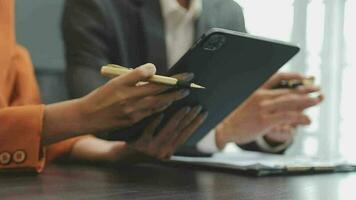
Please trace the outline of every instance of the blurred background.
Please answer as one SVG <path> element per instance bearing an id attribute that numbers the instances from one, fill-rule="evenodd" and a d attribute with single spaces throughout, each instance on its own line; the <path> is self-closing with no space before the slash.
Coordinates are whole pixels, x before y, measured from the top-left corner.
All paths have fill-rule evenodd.
<path id="1" fill-rule="evenodd" d="M 318 84 L 322 86 L 326 99 L 322 106 L 308 111 L 314 121 L 312 126 L 298 130 L 299 134 L 291 149 L 287 153 L 291 155 L 304 155 L 331 158 L 342 156 L 349 159 L 356 160 L 354 153 L 356 149 L 356 134 L 353 126 L 356 122 L 353 115 L 356 110 L 356 93 L 353 87 L 353 78 L 356 74 L 356 28 L 353 21 L 356 17 L 356 1 L 350 0 L 235 0 L 244 8 L 247 29 L 250 34 L 296 43 L 304 50 L 291 62 L 282 69 L 296 71 L 316 76 Z M 64 71 L 65 66 L 62 40 L 61 42 L 60 21 L 64 0 L 49 1 L 45 0 L 16 0 L 17 17 L 16 21 L 18 41 L 30 50 L 42 92 L 44 102 L 49 103 L 67 99 Z"/>

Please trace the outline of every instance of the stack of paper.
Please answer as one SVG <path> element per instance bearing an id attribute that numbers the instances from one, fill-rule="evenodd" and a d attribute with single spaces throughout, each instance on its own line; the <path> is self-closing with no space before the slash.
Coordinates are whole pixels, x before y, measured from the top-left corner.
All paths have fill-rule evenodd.
<path id="1" fill-rule="evenodd" d="M 355 171 L 356 169 L 356 165 L 341 159 L 329 160 L 318 159 L 314 157 L 276 155 L 254 152 L 240 152 L 238 153 L 218 153 L 210 157 L 188 157 L 176 156 L 172 157 L 171 162 L 178 164 L 185 164 L 218 168 L 234 170 L 237 172 L 253 175 L 261 176 L 270 175 L 285 174 L 308 173 L 344 172 Z"/>

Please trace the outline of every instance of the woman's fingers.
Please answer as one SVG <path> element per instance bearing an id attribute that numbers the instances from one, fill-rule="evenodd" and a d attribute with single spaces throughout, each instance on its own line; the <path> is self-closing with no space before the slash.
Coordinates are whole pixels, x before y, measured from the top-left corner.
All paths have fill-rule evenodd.
<path id="1" fill-rule="evenodd" d="M 151 156 L 153 156 L 161 160 L 168 159 L 177 148 L 179 144 L 180 145 L 184 143 L 205 120 L 207 116 L 207 112 L 199 114 L 202 110 L 201 106 L 197 106 L 193 108 L 185 107 L 179 110 L 168 122 L 163 129 L 159 131 L 159 133 L 155 135 L 157 128 L 162 121 L 163 115 L 160 116 L 147 126 L 145 130 L 143 135 L 134 143 L 135 148 L 139 148 L 143 152 Z"/>
<path id="2" fill-rule="evenodd" d="M 114 86 L 116 89 L 124 87 L 131 87 L 133 88 L 128 91 L 128 97 L 126 98 L 136 98 L 154 95 L 161 93 L 165 91 L 171 87 L 163 85 L 157 84 L 146 84 L 139 86 L 138 87 L 138 83 L 146 81 L 150 78 L 155 75 L 156 71 L 156 69 L 154 65 L 149 63 L 144 65 L 143 65 L 134 69 L 130 72 L 121 76 L 118 77 L 110 81 L 110 84 Z"/>
<path id="3" fill-rule="evenodd" d="M 180 131 L 187 127 L 199 114 L 202 110 L 202 106 L 196 106 L 192 108 L 192 109 L 179 124 L 176 130 L 179 131 Z"/>
<path id="4" fill-rule="evenodd" d="M 148 64 L 143 65 L 134 69 L 128 73 L 120 76 L 114 79 L 114 83 L 118 85 L 119 86 L 125 85 L 128 86 L 137 86 L 135 85 L 139 82 L 146 81 L 156 73 L 156 67 L 152 64 L 148 63 Z"/>
<path id="5" fill-rule="evenodd" d="M 143 119 L 153 114 L 161 112 L 166 109 L 175 101 L 177 101 L 184 98 L 189 95 L 189 90 L 179 90 L 181 91 L 177 91 L 164 94 L 156 96 L 147 97 L 140 100 L 126 100 L 130 102 L 123 105 L 123 104 L 117 104 L 118 110 L 122 110 L 122 111 L 126 116 L 126 118 L 134 123 Z"/>
<path id="6" fill-rule="evenodd" d="M 150 109 L 154 109 L 168 105 L 174 102 L 182 99 L 186 97 L 190 94 L 190 91 L 188 90 L 178 90 L 180 91 L 176 91 L 163 94 L 155 96 L 144 98 L 136 103 L 137 109 L 143 109 L 141 110 Z"/>
<path id="7" fill-rule="evenodd" d="M 191 119 L 189 124 L 182 129 L 177 129 L 175 134 L 172 134 L 170 138 L 166 138 L 166 140 L 165 141 L 160 143 L 161 147 L 158 152 L 160 159 L 167 159 L 176 151 L 178 147 L 185 143 L 188 138 L 194 133 L 196 129 L 200 127 L 207 117 L 207 112 L 205 112 L 195 116 L 192 120 Z M 190 115 L 189 118 L 193 117 L 193 112 L 195 112 L 199 109 L 195 109 L 195 111 L 194 111 L 189 112 L 186 118 Z"/>
<path id="8" fill-rule="evenodd" d="M 183 130 L 189 126 L 197 117 L 201 112 L 202 110 L 202 106 L 194 106 L 189 113 L 181 120 L 177 126 L 174 131 L 175 131 L 174 137 L 172 137 L 168 140 L 165 142 L 169 145 L 171 145 L 174 141 L 178 139 L 182 133 L 182 129 Z"/>
<path id="9" fill-rule="evenodd" d="M 152 96 L 155 95 L 160 94 L 173 87 L 169 86 L 168 86 L 160 84 L 149 83 L 147 84 L 143 84 L 136 87 L 135 90 L 138 92 L 136 93 L 142 97 L 152 95 Z M 190 81 L 194 78 L 194 74 L 190 73 L 183 73 L 174 76 L 172 76 L 180 80 L 189 81 Z"/>
<path id="10" fill-rule="evenodd" d="M 190 82 L 191 81 L 194 79 L 194 74 L 192 73 L 180 73 L 182 74 L 178 74 L 171 77 L 173 77 L 178 79 L 179 80 Z"/>
<path id="11" fill-rule="evenodd" d="M 150 123 L 145 129 L 143 135 L 139 138 L 137 142 L 140 143 L 145 142 L 143 143 L 146 143 L 141 145 L 145 145 L 149 143 L 152 139 L 158 127 L 162 121 L 165 115 L 161 114 Z"/>
<path id="12" fill-rule="evenodd" d="M 129 88 L 130 90 L 135 92 L 135 97 L 138 98 L 149 96 L 152 96 L 160 94 L 166 91 L 171 88 L 173 87 L 165 85 L 152 83 L 146 83 L 148 84 L 136 85 L 138 86 L 133 86 L 130 88 Z"/>
<path id="13" fill-rule="evenodd" d="M 182 130 L 178 136 L 173 142 L 171 145 L 173 149 L 176 149 L 186 142 L 186 141 L 200 126 L 204 123 L 208 116 L 208 112 L 204 112 L 200 114 L 187 126 L 187 127 Z"/>
<path id="14" fill-rule="evenodd" d="M 175 137 L 176 131 L 180 122 L 186 117 L 191 110 L 191 108 L 189 107 L 185 107 L 181 109 L 168 121 L 168 122 L 165 126 L 159 133 L 156 137 L 156 144 L 159 145 L 164 145 L 168 142 L 166 141 L 170 141 L 170 138 Z"/>

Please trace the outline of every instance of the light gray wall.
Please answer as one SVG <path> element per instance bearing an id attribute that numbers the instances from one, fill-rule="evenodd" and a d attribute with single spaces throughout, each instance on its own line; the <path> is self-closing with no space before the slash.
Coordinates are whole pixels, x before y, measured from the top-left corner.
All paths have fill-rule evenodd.
<path id="1" fill-rule="evenodd" d="M 62 13 L 64 0 L 16 0 L 16 18 L 17 38 L 19 42 L 27 47 L 30 51 L 36 68 L 46 68 L 63 69 L 64 65 L 63 49 L 60 28 L 60 21 Z"/>
<path id="2" fill-rule="evenodd" d="M 65 63 L 62 40 L 60 28 L 60 23 L 63 7 L 64 0 L 16 0 L 16 27 L 18 43 L 24 45 L 30 52 L 34 66 L 36 69 L 37 78 L 41 89 L 43 101 L 47 103 L 63 100 L 67 98 L 66 86 L 64 76 Z"/>

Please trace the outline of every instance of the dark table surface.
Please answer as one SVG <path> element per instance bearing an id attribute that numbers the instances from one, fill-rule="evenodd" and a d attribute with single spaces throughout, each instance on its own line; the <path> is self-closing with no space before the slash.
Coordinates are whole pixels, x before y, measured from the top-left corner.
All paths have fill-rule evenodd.
<path id="1" fill-rule="evenodd" d="M 147 165 L 132 167 L 113 167 L 78 165 L 57 165 L 51 165 L 40 175 L 27 174 L 7 175 L 0 175 L 0 199 L 20 200 L 63 199 L 142 199 L 146 200 L 153 199 L 216 199 L 222 200 L 227 199 L 267 199 L 320 200 L 356 199 L 356 173 L 325 174 L 319 175 L 310 175 L 263 177 L 259 178 L 239 175 L 234 173 L 215 170 L 201 170 L 184 167 L 170 167 L 159 165 Z"/>

